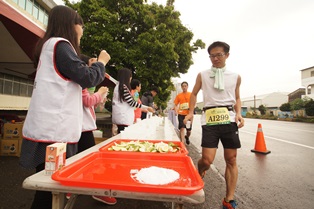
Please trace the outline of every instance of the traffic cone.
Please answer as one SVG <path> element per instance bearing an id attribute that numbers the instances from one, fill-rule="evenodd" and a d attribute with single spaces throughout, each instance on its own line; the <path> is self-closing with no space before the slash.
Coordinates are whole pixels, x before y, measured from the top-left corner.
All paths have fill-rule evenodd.
<path id="1" fill-rule="evenodd" d="M 261 124 L 258 124 L 257 134 L 256 137 L 255 148 L 250 151 L 263 154 L 268 154 L 272 151 L 267 150 L 265 142 L 263 133 Z"/>

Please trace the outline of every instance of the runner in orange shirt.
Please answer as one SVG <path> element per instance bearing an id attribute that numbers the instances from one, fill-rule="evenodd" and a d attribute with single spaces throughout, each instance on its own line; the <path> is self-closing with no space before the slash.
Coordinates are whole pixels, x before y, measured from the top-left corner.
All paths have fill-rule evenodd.
<path id="1" fill-rule="evenodd" d="M 183 142 L 185 138 L 185 141 L 188 146 L 190 143 L 189 138 L 191 134 L 192 126 L 192 121 L 189 121 L 186 125 L 183 123 L 183 119 L 184 121 L 186 115 L 188 115 L 189 111 L 189 105 L 191 92 L 187 92 L 188 87 L 188 83 L 184 81 L 184 82 L 181 83 L 181 87 L 183 91 L 183 92 L 177 95 L 174 101 L 176 114 L 178 115 L 178 120 L 179 124 L 178 128 L 180 131 L 180 138 L 182 142 Z M 185 132 L 185 128 L 186 130 L 186 135 Z"/>

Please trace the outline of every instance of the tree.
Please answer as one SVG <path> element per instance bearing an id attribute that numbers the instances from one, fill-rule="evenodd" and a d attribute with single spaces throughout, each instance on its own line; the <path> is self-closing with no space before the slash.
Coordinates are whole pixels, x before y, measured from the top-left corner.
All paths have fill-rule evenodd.
<path id="1" fill-rule="evenodd" d="M 106 49 L 111 56 L 111 59 L 109 63 L 108 72 L 112 77 L 116 77 L 117 71 L 123 67 L 131 69 L 133 73 L 133 78 L 139 79 L 142 84 L 142 92 L 149 90 L 150 86 L 155 86 L 159 88 L 160 92 L 156 101 L 160 106 L 165 107 L 170 94 L 174 87 L 171 81 L 171 77 L 179 77 L 179 73 L 185 74 L 193 63 L 192 58 L 192 53 L 196 53 L 199 48 L 205 48 L 205 44 L 199 39 L 192 44 L 190 44 L 193 37 L 193 33 L 183 26 L 179 18 L 181 14 L 173 9 L 173 2 L 169 1 L 168 6 L 157 5 L 156 3 L 151 4 L 147 4 L 142 0 L 104 0 L 100 1 L 96 0 L 83 0 L 80 2 L 71 4 L 66 0 L 66 5 L 76 9 L 83 18 L 85 26 L 84 35 L 81 41 L 81 46 L 82 52 L 91 55 L 98 55 L 100 49 Z"/>
<path id="2" fill-rule="evenodd" d="M 267 108 L 263 105 L 260 105 L 258 108 L 259 112 L 260 110 L 261 115 L 265 115 L 266 113 Z"/>
<path id="3" fill-rule="evenodd" d="M 308 101 L 305 106 L 305 111 L 308 116 L 314 116 L 314 103 L 313 99 L 312 99 Z"/>
<path id="4" fill-rule="evenodd" d="M 304 108 L 304 100 L 300 98 L 298 98 L 296 99 L 291 102 L 290 101 L 291 110 L 299 110 L 303 108 Z"/>
<path id="5" fill-rule="evenodd" d="M 278 108 L 282 111 L 291 111 L 291 108 L 290 103 L 285 103 L 283 104 Z"/>

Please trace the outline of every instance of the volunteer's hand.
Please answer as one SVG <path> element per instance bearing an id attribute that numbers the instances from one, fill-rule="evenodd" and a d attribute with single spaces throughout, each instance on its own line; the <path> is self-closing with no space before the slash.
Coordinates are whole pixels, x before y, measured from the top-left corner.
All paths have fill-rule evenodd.
<path id="1" fill-rule="evenodd" d="M 147 110 L 150 112 L 154 113 L 155 111 L 152 107 L 148 107 Z"/>
<path id="2" fill-rule="evenodd" d="M 99 55 L 98 58 L 98 62 L 101 62 L 105 65 L 108 63 L 111 58 L 109 54 L 105 51 L 107 50 L 102 50 Z"/>
<path id="3" fill-rule="evenodd" d="M 97 58 L 93 57 L 95 58 L 90 58 L 89 61 L 88 65 L 91 66 L 93 63 L 97 62 Z"/>
<path id="4" fill-rule="evenodd" d="M 109 91 L 107 87 L 102 86 L 102 87 L 99 88 L 97 92 L 102 96 L 107 93 L 109 92 L 107 91 Z"/>

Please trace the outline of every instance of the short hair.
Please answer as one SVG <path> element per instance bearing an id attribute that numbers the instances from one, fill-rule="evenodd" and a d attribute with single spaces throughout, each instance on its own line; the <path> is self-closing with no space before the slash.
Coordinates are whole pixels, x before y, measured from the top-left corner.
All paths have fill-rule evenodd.
<path id="1" fill-rule="evenodd" d="M 181 83 L 181 87 L 184 85 L 182 84 L 186 84 L 188 87 L 188 82 L 184 81 Z"/>
<path id="2" fill-rule="evenodd" d="M 150 89 L 150 91 L 154 91 L 158 94 L 159 93 L 159 89 L 155 86 L 152 86 Z"/>
<path id="3" fill-rule="evenodd" d="M 210 51 L 214 48 L 218 47 L 222 47 L 225 53 L 229 53 L 230 49 L 230 47 L 227 43 L 219 41 L 215 41 L 217 42 L 214 42 L 209 46 L 207 50 L 210 55 Z"/>
<path id="4" fill-rule="evenodd" d="M 131 84 L 130 83 L 131 87 L 132 90 L 136 89 L 136 87 L 140 86 L 141 82 L 140 81 L 136 79 L 132 79 Z"/>

